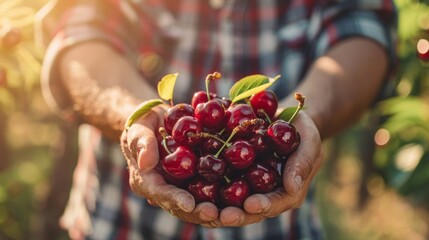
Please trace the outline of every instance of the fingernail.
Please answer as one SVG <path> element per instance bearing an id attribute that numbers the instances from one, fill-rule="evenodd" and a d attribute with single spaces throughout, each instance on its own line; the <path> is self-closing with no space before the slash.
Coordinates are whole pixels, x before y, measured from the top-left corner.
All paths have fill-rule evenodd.
<path id="1" fill-rule="evenodd" d="M 263 197 L 261 199 L 261 208 L 260 212 L 262 212 L 268 210 L 270 206 L 270 201 L 267 199 L 269 198 Z"/>
<path id="2" fill-rule="evenodd" d="M 237 218 L 235 222 L 234 220 L 234 224 L 239 225 L 241 225 L 244 221 L 244 216 L 243 215 L 239 215 L 241 216 Z"/>
<path id="3" fill-rule="evenodd" d="M 176 199 L 178 205 L 183 211 L 188 212 L 192 212 L 194 208 L 195 207 L 193 203 L 186 195 L 181 194 L 177 196 Z"/>
<path id="4" fill-rule="evenodd" d="M 300 175 L 296 175 L 294 179 L 295 180 L 295 184 L 296 192 L 298 192 L 302 187 L 303 181 L 301 176 Z"/>

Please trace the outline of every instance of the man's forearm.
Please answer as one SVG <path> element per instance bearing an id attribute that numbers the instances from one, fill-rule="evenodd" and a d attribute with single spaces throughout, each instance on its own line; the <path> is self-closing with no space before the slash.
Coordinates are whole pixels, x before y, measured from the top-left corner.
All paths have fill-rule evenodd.
<path id="1" fill-rule="evenodd" d="M 304 80 L 295 91 L 302 92 L 306 97 L 306 111 L 314 121 L 319 130 L 322 139 L 327 138 L 343 130 L 357 120 L 367 110 L 379 91 L 385 76 L 388 62 L 387 56 L 382 47 L 368 39 L 360 38 L 352 38 L 337 45 L 333 48 L 324 56 L 318 59 L 312 66 Z M 284 106 L 292 106 L 294 101 L 291 96 L 281 103 Z"/>
<path id="2" fill-rule="evenodd" d="M 143 81 L 133 66 L 125 59 L 106 44 L 99 42 L 88 42 L 73 47 L 65 51 L 62 56 L 59 63 L 60 76 L 63 83 L 72 101 L 74 110 L 88 123 L 100 128 L 104 134 L 114 140 L 118 140 L 126 119 L 138 103 L 145 99 L 156 98 L 157 96 L 153 88 L 147 83 Z"/>

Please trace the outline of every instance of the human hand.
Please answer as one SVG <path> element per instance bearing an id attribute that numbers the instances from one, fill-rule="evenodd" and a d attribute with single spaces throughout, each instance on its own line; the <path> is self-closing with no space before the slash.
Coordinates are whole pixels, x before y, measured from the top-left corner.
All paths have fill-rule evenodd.
<path id="1" fill-rule="evenodd" d="M 219 215 L 219 221 L 224 226 L 231 226 L 238 227 L 261 221 L 267 218 L 274 217 L 288 210 L 299 207 L 304 201 L 310 186 L 311 182 L 321 165 L 323 157 L 321 142 L 319 132 L 311 118 L 305 112 L 301 111 L 294 120 L 294 125 L 301 135 L 301 143 L 299 147 L 288 159 L 283 172 L 283 187 L 266 194 L 255 194 L 247 198 L 244 203 L 244 210 L 236 207 L 228 207 L 222 210 Z"/>
<path id="2" fill-rule="evenodd" d="M 190 193 L 173 185 L 168 184 L 160 173 L 155 169 L 159 161 L 158 142 L 161 138 L 158 132 L 159 127 L 162 126 L 164 113 L 169 106 L 165 105 L 161 105 L 156 107 L 135 122 L 128 130 L 124 130 L 121 136 L 120 142 L 122 151 L 127 161 L 130 175 L 129 182 L 132 190 L 138 195 L 147 199 L 150 204 L 158 206 L 184 221 L 202 225 L 208 227 L 217 227 L 221 225 L 218 219 L 218 209 L 214 204 L 206 202 L 202 203 L 196 205 L 194 198 Z"/>

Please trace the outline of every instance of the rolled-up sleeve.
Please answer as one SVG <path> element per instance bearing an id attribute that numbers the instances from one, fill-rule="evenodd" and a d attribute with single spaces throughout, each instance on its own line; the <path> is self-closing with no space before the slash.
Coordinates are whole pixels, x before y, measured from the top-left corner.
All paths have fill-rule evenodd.
<path id="1" fill-rule="evenodd" d="M 138 37 L 128 35 L 134 32 L 129 29 L 134 27 L 129 20 L 129 16 L 125 16 L 122 12 L 118 10 L 121 1 L 77 0 L 62 0 L 60 1 L 51 1 L 40 10 L 36 18 L 36 23 L 35 27 L 36 33 L 36 42 L 40 48 L 45 49 L 42 66 L 41 75 L 41 85 L 43 94 L 48 104 L 62 116 L 68 119 L 75 119 L 71 103 L 60 81 L 56 65 L 59 57 L 62 51 L 73 45 L 88 41 L 102 41 L 110 44 L 113 48 L 122 53 L 126 54 L 135 43 L 130 41 L 137 41 Z"/>
<path id="2" fill-rule="evenodd" d="M 370 39 L 380 45 L 385 51 L 388 57 L 389 65 L 388 71 L 386 74 L 386 82 L 385 86 L 380 94 L 379 98 L 384 98 L 391 94 L 394 83 L 387 80 L 392 80 L 392 76 L 395 71 L 396 61 L 396 56 L 395 52 L 397 28 L 397 11 L 393 2 L 388 0 L 358 1 L 344 1 L 339 0 L 335 1 L 330 1 L 321 7 L 319 12 L 314 15 L 319 21 L 313 21 L 312 31 L 314 42 L 313 49 L 311 53 L 313 58 L 321 56 L 337 43 L 345 39 L 352 37 L 362 37 Z"/>

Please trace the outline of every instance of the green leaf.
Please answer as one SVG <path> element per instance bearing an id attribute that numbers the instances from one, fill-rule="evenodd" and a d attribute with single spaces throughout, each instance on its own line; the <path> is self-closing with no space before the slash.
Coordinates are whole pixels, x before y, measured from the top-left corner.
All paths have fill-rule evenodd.
<path id="1" fill-rule="evenodd" d="M 148 112 L 154 107 L 158 105 L 163 103 L 164 102 L 160 99 L 152 99 L 141 103 L 128 118 L 125 125 L 125 129 L 127 129 L 139 118 Z"/>
<path id="2" fill-rule="evenodd" d="M 270 78 L 266 76 L 257 74 L 255 75 L 251 75 L 243 78 L 238 81 L 234 84 L 230 90 L 229 95 L 232 102 L 233 103 L 242 100 L 251 96 L 270 87 L 276 80 L 280 78 L 280 76 L 276 76 L 275 78 Z"/>
<path id="3" fill-rule="evenodd" d="M 283 119 L 281 120 L 289 121 L 289 120 L 293 115 L 297 109 L 299 107 L 295 106 L 297 107 L 290 107 L 286 108 L 278 115 L 278 119 Z"/>
<path id="4" fill-rule="evenodd" d="M 178 73 L 174 73 L 176 74 L 169 74 L 164 76 L 160 81 L 157 86 L 158 93 L 161 98 L 167 101 L 170 101 L 173 97 L 174 88 L 178 75 Z"/>

